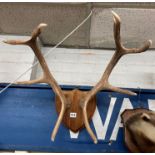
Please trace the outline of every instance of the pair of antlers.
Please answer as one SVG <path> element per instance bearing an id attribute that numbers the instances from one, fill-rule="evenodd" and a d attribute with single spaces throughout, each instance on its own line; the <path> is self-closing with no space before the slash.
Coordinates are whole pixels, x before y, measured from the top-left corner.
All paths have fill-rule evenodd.
<path id="1" fill-rule="evenodd" d="M 142 47 L 137 49 L 135 48 L 130 49 L 123 46 L 121 42 L 120 31 L 120 18 L 116 13 L 112 11 L 114 22 L 114 38 L 116 46 L 116 50 L 111 60 L 105 70 L 101 78 L 97 84 L 89 91 L 88 91 L 86 95 L 82 100 L 81 98 L 81 103 L 80 105 L 83 111 L 84 123 L 87 130 L 94 142 L 95 143 L 97 143 L 97 139 L 90 127 L 87 115 L 87 107 L 88 103 L 93 96 L 96 95 L 97 92 L 101 90 L 110 90 L 112 91 L 130 95 L 136 95 L 136 93 L 116 87 L 111 85 L 108 80 L 111 73 L 114 67 L 122 56 L 126 54 L 131 54 L 144 52 L 145 51 L 151 46 L 152 42 L 151 40 L 148 40 Z M 45 60 L 40 50 L 37 45 L 37 38 L 41 32 L 42 28 L 47 26 L 47 24 L 42 23 L 38 25 L 38 26 L 32 33 L 32 35 L 30 39 L 26 41 L 11 40 L 5 41 L 4 42 L 9 44 L 18 45 L 28 45 L 33 51 L 39 62 L 41 66 L 43 71 L 43 75 L 41 78 L 33 80 L 20 82 L 17 82 L 17 84 L 27 84 L 42 83 L 46 83 L 50 85 L 53 89 L 53 90 L 57 96 L 58 95 L 62 103 L 61 110 L 51 136 L 51 140 L 55 141 L 54 140 L 58 130 L 64 114 L 67 108 L 70 103 L 69 102 L 66 98 L 62 90 L 56 81 L 51 73 Z"/>

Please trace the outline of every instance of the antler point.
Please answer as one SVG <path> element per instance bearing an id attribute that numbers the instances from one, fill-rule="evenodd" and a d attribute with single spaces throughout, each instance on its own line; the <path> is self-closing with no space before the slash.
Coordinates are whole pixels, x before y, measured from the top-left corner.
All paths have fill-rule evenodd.
<path id="1" fill-rule="evenodd" d="M 45 23 L 40 23 L 38 27 L 40 28 L 45 27 L 48 25 Z"/>
<path id="2" fill-rule="evenodd" d="M 4 43 L 9 44 L 13 44 L 8 40 L 3 40 Z"/>
<path id="3" fill-rule="evenodd" d="M 95 141 L 94 139 L 94 144 L 97 144 L 98 143 L 97 138 Z"/>
<path id="4" fill-rule="evenodd" d="M 7 43 L 7 40 L 3 40 L 2 42 Z"/>
<path id="5" fill-rule="evenodd" d="M 137 96 L 137 93 L 133 92 L 132 93 L 133 96 Z"/>
<path id="6" fill-rule="evenodd" d="M 114 15 L 115 13 L 112 9 L 111 13 Z"/>
<path id="7" fill-rule="evenodd" d="M 151 47 L 152 45 L 152 40 L 148 40 L 148 41 L 150 44 Z"/>
<path id="8" fill-rule="evenodd" d="M 116 20 L 120 22 L 120 17 L 119 16 L 116 12 L 112 11 L 111 11 L 113 15 L 114 19 L 115 22 Z"/>
<path id="9" fill-rule="evenodd" d="M 51 137 L 51 141 L 53 141 L 54 143 L 55 138 L 53 137 Z"/>
<path id="10" fill-rule="evenodd" d="M 113 16 L 118 16 L 117 13 L 112 10 L 111 13 L 112 11 Z"/>

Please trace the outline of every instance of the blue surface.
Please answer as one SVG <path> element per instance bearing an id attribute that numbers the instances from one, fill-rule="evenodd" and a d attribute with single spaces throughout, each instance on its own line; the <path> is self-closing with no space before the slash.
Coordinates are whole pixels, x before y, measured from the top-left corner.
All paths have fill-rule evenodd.
<path id="1" fill-rule="evenodd" d="M 52 90 L 49 86 L 38 85 L 24 86 L 17 85 L 13 85 L 0 95 L 0 150 L 29 150 L 36 151 L 59 152 L 128 152 L 123 142 L 123 130 L 121 127 L 119 130 L 116 141 L 112 141 L 111 145 L 109 145 L 110 138 L 113 131 L 114 126 L 117 120 L 120 109 L 124 98 L 129 98 L 131 103 L 134 108 L 143 107 L 148 108 L 148 99 L 155 99 L 155 90 L 141 90 L 131 89 L 139 94 L 140 91 L 140 95 L 136 96 L 131 96 L 105 91 L 97 93 L 97 105 L 102 122 L 104 124 L 109 106 L 111 97 L 115 97 L 117 98 L 112 114 L 106 135 L 104 140 L 99 140 L 98 144 L 95 145 L 92 141 L 90 137 L 85 129 L 81 130 L 77 139 L 73 139 L 70 137 L 70 133 L 68 129 L 61 125 L 58 131 L 58 133 L 54 142 L 50 141 L 50 136 L 55 124 L 57 118 L 57 114 L 55 108 L 55 96 Z M 67 90 L 75 88 L 70 86 L 62 86 L 62 88 Z M 92 87 L 86 87 L 75 87 L 84 90 L 88 90 Z M 0 89 L 4 88 L 7 84 L 0 84 Z M 91 126 L 95 134 L 96 132 L 92 121 Z"/>

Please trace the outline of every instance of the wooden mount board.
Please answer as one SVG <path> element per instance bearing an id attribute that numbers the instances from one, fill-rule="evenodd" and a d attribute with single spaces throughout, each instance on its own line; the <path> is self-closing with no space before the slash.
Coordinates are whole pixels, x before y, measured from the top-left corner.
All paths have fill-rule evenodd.
<path id="1" fill-rule="evenodd" d="M 63 118 L 63 122 L 65 126 L 71 130 L 76 133 L 77 132 L 84 127 L 85 127 L 84 122 L 82 108 L 80 107 L 81 99 L 84 98 L 87 91 L 81 91 L 77 89 L 75 89 L 71 91 L 63 91 L 66 97 L 70 102 L 71 104 L 66 111 Z M 88 104 L 87 109 L 88 120 L 90 121 L 95 111 L 96 105 L 96 96 L 90 100 Z M 59 115 L 61 108 L 61 102 L 58 96 L 56 96 L 56 109 Z"/>

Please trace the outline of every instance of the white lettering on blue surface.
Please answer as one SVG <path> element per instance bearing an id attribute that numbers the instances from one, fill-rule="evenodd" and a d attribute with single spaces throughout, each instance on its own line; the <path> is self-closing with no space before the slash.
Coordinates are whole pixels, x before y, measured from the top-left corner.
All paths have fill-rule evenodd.
<path id="1" fill-rule="evenodd" d="M 122 127 L 121 118 L 120 116 L 122 112 L 126 109 L 133 109 L 133 107 L 129 99 L 128 98 L 124 98 L 120 111 L 118 115 L 118 117 L 115 125 L 111 136 L 110 140 L 116 140 L 118 132 L 120 127 Z"/>
<path id="2" fill-rule="evenodd" d="M 110 104 L 107 114 L 108 114 L 107 116 L 104 125 L 100 116 L 99 111 L 97 107 L 96 110 L 92 119 L 94 126 L 96 131 L 97 137 L 99 140 L 104 140 L 107 132 L 110 121 L 110 119 L 112 115 L 112 113 L 114 109 L 114 105 L 116 101 L 117 98 L 111 98 Z M 130 98 L 124 98 L 122 105 L 120 109 L 120 111 L 118 115 L 118 117 L 114 127 L 111 135 L 110 140 L 114 140 L 114 142 L 117 138 L 118 132 L 120 127 L 122 127 L 121 118 L 120 116 L 122 112 L 126 109 L 133 109 L 133 107 L 129 99 Z M 155 112 L 155 100 L 153 100 L 149 99 L 148 101 L 148 105 L 149 109 L 154 110 Z M 72 138 L 76 138 L 74 139 L 78 138 L 79 132 L 75 133 L 74 134 L 71 130 L 70 132 L 70 137 Z"/>
<path id="3" fill-rule="evenodd" d="M 153 100 L 149 99 L 148 101 L 148 105 L 149 109 L 150 109 L 154 111 L 155 111 L 155 100 Z"/>
<path id="4" fill-rule="evenodd" d="M 98 139 L 101 140 L 105 139 L 106 134 L 108 127 L 111 116 L 113 111 L 114 105 L 116 101 L 116 98 L 111 98 L 111 100 L 109 108 L 107 114 L 108 114 L 107 116 L 104 125 L 103 123 L 99 113 L 98 108 L 96 108 L 96 110 L 92 119 L 96 132 L 97 136 Z"/>
<path id="5" fill-rule="evenodd" d="M 77 139 L 79 134 L 79 132 L 75 133 L 70 130 L 69 129 L 70 133 L 70 137 L 73 139 Z"/>
<path id="6" fill-rule="evenodd" d="M 103 125 L 102 120 L 99 113 L 98 108 L 96 108 L 95 112 L 92 119 L 96 132 L 97 136 L 98 139 L 101 140 L 105 139 L 106 134 L 108 127 L 109 122 L 113 111 L 114 105 L 116 101 L 116 98 L 111 98 L 110 105 L 108 110 L 108 114 L 107 116 L 104 124 Z M 78 138 L 79 132 L 77 133 L 75 133 L 70 130 L 70 136 L 73 140 L 74 139 Z"/>

